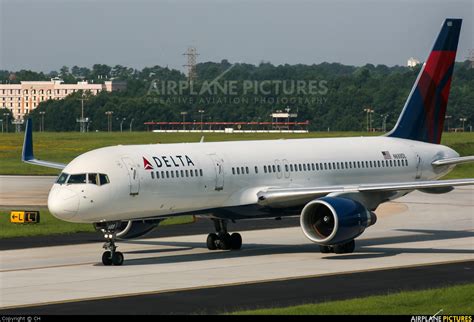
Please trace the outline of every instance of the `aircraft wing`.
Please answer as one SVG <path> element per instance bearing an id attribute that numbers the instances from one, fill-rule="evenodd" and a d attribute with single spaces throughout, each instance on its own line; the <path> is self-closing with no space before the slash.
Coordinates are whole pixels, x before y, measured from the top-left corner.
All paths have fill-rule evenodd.
<path id="1" fill-rule="evenodd" d="M 52 168 L 59 169 L 63 169 L 67 166 L 64 164 L 49 161 L 39 160 L 34 157 L 33 148 L 32 124 L 32 120 L 28 119 L 26 123 L 25 134 L 22 153 L 22 161 L 26 163 Z"/>
<path id="2" fill-rule="evenodd" d="M 432 163 L 433 166 L 442 166 L 459 164 L 463 163 L 474 162 L 474 156 L 463 156 L 465 157 L 449 158 L 437 160 L 433 162 Z"/>
<path id="3" fill-rule="evenodd" d="M 474 185 L 474 179 L 453 179 L 450 180 L 416 181 L 410 182 L 371 184 L 348 185 L 302 188 L 267 188 L 257 193 L 258 200 L 258 204 L 262 206 L 277 206 L 283 203 L 291 204 L 301 202 L 306 202 L 313 199 L 325 196 L 332 193 L 368 193 L 366 192 L 378 193 L 402 191 L 409 191 L 419 189 L 427 192 L 431 189 L 435 191 L 444 188 L 451 188 L 455 186 Z"/>

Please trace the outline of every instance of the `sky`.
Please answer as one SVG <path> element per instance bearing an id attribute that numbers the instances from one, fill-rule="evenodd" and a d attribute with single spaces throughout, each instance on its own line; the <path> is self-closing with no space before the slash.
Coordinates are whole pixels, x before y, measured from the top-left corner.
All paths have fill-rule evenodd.
<path id="1" fill-rule="evenodd" d="M 47 72 L 60 69 L 64 65 L 71 67 L 75 65 L 89 67 L 96 63 L 113 66 L 118 64 L 136 68 L 158 65 L 183 70 L 186 58 L 182 55 L 190 45 L 196 47 L 199 54 L 197 62 L 228 60 L 234 62 L 258 64 L 263 61 L 275 64 L 317 64 L 323 62 L 336 62 L 358 66 L 367 64 L 406 65 L 407 59 L 412 56 L 424 61 L 446 16 L 464 18 L 457 59 L 463 62 L 474 47 L 474 0 L 323 0 L 319 1 L 297 0 L 242 0 L 238 1 L 222 0 L 116 0 L 0 0 L 0 69 L 14 70 L 27 69 Z"/>

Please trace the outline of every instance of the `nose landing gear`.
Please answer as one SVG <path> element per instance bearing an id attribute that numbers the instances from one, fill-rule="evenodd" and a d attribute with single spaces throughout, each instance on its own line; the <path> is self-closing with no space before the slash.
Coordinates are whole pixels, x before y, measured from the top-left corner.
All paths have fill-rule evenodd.
<path id="1" fill-rule="evenodd" d="M 120 222 L 115 222 L 113 223 L 107 223 L 105 227 L 101 229 L 104 234 L 104 237 L 106 241 L 102 247 L 106 250 L 102 256 L 102 262 L 104 266 L 109 266 L 111 265 L 118 266 L 122 265 L 124 261 L 124 255 L 120 252 L 116 251 L 117 247 L 115 243 L 117 229 L 120 227 Z"/>

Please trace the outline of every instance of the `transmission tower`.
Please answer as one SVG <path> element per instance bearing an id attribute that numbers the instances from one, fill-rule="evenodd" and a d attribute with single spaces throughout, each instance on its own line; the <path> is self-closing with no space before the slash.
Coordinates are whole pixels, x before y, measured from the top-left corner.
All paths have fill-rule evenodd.
<path id="1" fill-rule="evenodd" d="M 196 59 L 198 55 L 197 51 L 195 47 L 188 47 L 187 51 L 182 55 L 187 56 L 187 64 L 183 65 L 183 67 L 186 67 L 188 71 L 188 81 L 190 82 L 194 80 L 196 80 L 197 76 L 196 71 Z"/>
<path id="2" fill-rule="evenodd" d="M 80 124 L 80 131 L 81 133 L 85 133 L 87 130 L 87 123 L 89 122 L 89 118 L 85 117 L 84 116 L 84 101 L 89 100 L 85 97 L 84 93 L 80 99 L 77 99 L 81 101 L 81 117 L 76 119 L 76 122 Z"/>

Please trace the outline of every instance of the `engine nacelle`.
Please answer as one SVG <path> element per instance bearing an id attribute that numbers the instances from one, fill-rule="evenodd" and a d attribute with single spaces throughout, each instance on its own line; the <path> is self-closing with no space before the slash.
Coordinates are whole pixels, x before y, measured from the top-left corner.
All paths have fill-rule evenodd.
<path id="1" fill-rule="evenodd" d="M 162 220 L 151 220 L 133 221 L 123 222 L 119 232 L 116 234 L 117 238 L 124 239 L 131 239 L 143 236 L 151 231 L 157 227 Z"/>
<path id="2" fill-rule="evenodd" d="M 339 197 L 324 197 L 310 202 L 303 208 L 300 218 L 300 224 L 303 231 L 307 238 L 316 243 L 322 245 L 334 245 L 346 242 L 351 240 L 362 234 L 367 227 L 376 223 L 376 215 L 367 209 L 360 203 L 351 199 Z"/>
<path id="3" fill-rule="evenodd" d="M 114 229 L 116 232 L 116 237 L 120 239 L 131 239 L 143 236 L 151 231 L 158 226 L 163 219 L 154 219 L 152 220 L 124 221 L 122 222 L 113 222 L 112 225 L 118 225 Z M 104 231 L 107 229 L 109 229 L 110 223 L 104 222 L 100 222 L 94 224 L 95 229 L 99 231 Z"/>

